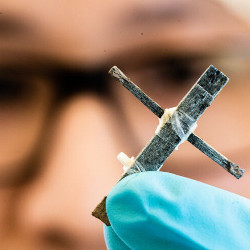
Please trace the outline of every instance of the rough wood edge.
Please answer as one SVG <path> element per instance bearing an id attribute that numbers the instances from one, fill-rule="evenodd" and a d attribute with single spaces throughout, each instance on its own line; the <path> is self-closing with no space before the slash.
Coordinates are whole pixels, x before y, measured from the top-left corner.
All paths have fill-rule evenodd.
<path id="1" fill-rule="evenodd" d="M 107 214 L 106 207 L 106 201 L 107 197 L 106 195 L 103 199 L 97 206 L 92 213 L 92 217 L 93 216 L 99 219 L 108 226 L 110 226 L 110 222 Z"/>

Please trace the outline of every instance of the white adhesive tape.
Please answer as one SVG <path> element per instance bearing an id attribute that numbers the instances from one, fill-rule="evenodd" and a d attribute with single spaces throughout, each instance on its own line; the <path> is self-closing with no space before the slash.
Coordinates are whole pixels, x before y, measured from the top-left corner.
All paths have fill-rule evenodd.
<path id="1" fill-rule="evenodd" d="M 193 133 L 197 127 L 197 123 L 194 123 L 194 119 L 186 114 L 178 111 L 176 111 L 177 107 L 172 107 L 174 108 L 166 109 L 165 110 L 163 115 L 159 120 L 159 124 L 155 132 L 155 134 L 159 135 L 160 133 L 161 128 L 164 126 L 171 116 L 172 118 L 172 127 L 173 129 L 181 139 L 181 140 L 175 149 L 178 150 L 178 146 L 188 139 L 191 133 Z M 182 122 L 183 124 L 183 117 L 185 117 L 185 121 L 189 121 L 191 125 L 188 132 L 185 133 L 183 129 Z"/>

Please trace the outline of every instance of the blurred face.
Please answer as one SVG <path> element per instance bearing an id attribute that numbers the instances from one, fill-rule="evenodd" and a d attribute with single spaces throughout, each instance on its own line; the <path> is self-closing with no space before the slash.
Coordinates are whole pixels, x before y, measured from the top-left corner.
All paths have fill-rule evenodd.
<path id="1" fill-rule="evenodd" d="M 241 181 L 235 179 L 187 142 L 179 147 L 165 163 L 163 170 L 191 178 L 249 197 L 248 181 L 250 172 L 247 154 L 250 148 L 249 122 L 250 86 L 246 81 L 249 76 L 249 59 L 245 52 L 249 43 L 245 41 L 248 32 L 242 28 L 242 24 L 215 4 L 197 1 L 159 1 L 152 5 L 152 1 L 126 1 L 126 3 L 97 1 L 61 2 L 60 7 L 56 4 L 49 5 L 29 2 L 6 1 L 0 21 L 0 51 L 1 55 L 0 64 L 0 183 L 0 240 L 5 249 L 105 249 L 101 222 L 90 216 L 91 212 L 117 181 L 122 173 L 122 165 L 115 159 L 120 150 L 131 156 L 136 156 L 149 139 L 153 136 L 158 120 L 153 114 L 120 85 L 108 77 L 107 72 L 111 66 L 116 65 L 122 69 L 125 74 L 164 108 L 176 107 L 182 98 L 208 66 L 212 64 L 231 78 L 229 83 L 198 122 L 196 133 L 223 154 L 247 170 Z"/>

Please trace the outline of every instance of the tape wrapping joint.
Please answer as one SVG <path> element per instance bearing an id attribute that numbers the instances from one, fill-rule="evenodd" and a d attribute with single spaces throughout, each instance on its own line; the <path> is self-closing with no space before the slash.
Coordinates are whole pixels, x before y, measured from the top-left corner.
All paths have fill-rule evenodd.
<path id="1" fill-rule="evenodd" d="M 164 129 L 162 129 L 166 123 L 169 123 L 176 134 L 180 139 L 180 141 L 176 147 L 176 150 L 178 150 L 178 146 L 188 139 L 188 137 L 194 132 L 197 127 L 197 123 L 196 123 L 194 118 L 193 118 L 187 114 L 181 111 L 177 110 L 177 107 L 169 109 L 165 109 L 165 111 L 163 115 L 160 119 L 160 123 L 157 128 L 155 134 L 159 136 L 159 137 L 164 140 L 165 140 L 169 139 L 165 137 Z"/>

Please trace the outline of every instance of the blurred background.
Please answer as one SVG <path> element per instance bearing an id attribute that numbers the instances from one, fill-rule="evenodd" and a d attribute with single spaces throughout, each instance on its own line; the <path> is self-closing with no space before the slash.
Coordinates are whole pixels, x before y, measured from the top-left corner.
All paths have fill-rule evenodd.
<path id="1" fill-rule="evenodd" d="M 105 249 L 101 222 L 91 216 L 91 212 L 115 184 L 124 171 L 115 157 L 122 151 L 135 157 L 153 135 L 159 120 L 126 90 L 108 75 L 109 68 L 116 65 L 132 80 L 164 108 L 174 107 L 211 63 L 231 79 L 228 84 L 198 122 L 198 127 L 195 133 L 223 154 L 246 170 L 242 179 L 237 180 L 187 142 L 181 145 L 165 163 L 162 170 L 204 182 L 249 198 L 250 160 L 249 156 L 250 144 L 250 33 L 250 4 L 246 1 L 218 1 L 180 0 L 74 1 L 59 1 L 1 0 L 0 8 L 0 249 L 10 250 L 14 249 Z"/>

